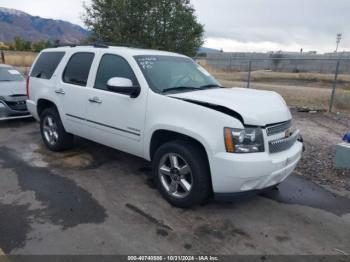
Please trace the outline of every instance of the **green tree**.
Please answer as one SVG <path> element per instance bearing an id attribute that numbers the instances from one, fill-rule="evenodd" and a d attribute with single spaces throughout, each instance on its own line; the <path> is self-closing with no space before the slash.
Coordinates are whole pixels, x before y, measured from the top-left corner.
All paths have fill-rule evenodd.
<path id="1" fill-rule="evenodd" d="M 47 48 L 52 47 L 52 45 L 50 41 L 38 41 L 40 42 L 33 43 L 31 49 L 34 52 L 41 52 L 42 50 Z"/>
<path id="2" fill-rule="evenodd" d="M 53 47 L 58 44 L 57 40 L 53 42 L 49 41 L 50 40 L 44 41 L 40 41 L 32 43 L 23 39 L 22 38 L 17 36 L 16 38 L 15 36 L 14 42 L 9 44 L 7 48 L 10 50 L 17 51 L 28 51 L 39 52 L 47 48 Z"/>
<path id="3" fill-rule="evenodd" d="M 85 6 L 85 12 L 83 19 L 88 28 L 92 31 L 91 39 L 94 41 L 107 42 L 115 44 L 122 44 L 177 52 L 192 56 L 196 54 L 197 49 L 203 44 L 204 27 L 197 20 L 194 9 L 189 0 L 149 0 L 145 1 L 135 0 L 93 0 L 91 6 Z"/>
<path id="4" fill-rule="evenodd" d="M 9 49 L 11 50 L 20 51 L 31 51 L 32 47 L 32 43 L 29 41 L 27 41 L 18 36 L 16 38 L 15 36 L 14 42 L 10 45 Z"/>

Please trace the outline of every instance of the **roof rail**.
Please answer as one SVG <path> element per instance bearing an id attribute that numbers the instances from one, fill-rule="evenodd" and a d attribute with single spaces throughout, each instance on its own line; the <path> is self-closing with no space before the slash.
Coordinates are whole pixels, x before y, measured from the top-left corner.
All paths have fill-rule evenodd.
<path id="1" fill-rule="evenodd" d="M 98 48 L 109 48 L 109 46 L 105 44 L 101 43 L 95 43 L 94 42 L 93 47 Z"/>
<path id="2" fill-rule="evenodd" d="M 57 44 L 59 45 L 54 45 L 53 48 L 66 47 L 76 47 L 76 45 L 74 44 Z"/>
<path id="3" fill-rule="evenodd" d="M 109 46 L 104 44 L 96 43 L 92 43 L 94 44 L 67 44 L 57 45 L 53 46 L 56 48 L 61 47 L 69 47 L 73 48 L 78 47 L 84 47 L 84 46 L 88 47 L 91 46 L 89 47 L 100 48 L 109 48 Z"/>
<path id="4" fill-rule="evenodd" d="M 126 42 L 121 43 L 115 42 L 100 42 L 98 43 L 102 45 L 113 46 L 120 47 L 137 48 L 148 48 L 145 46 L 129 43 L 124 43 Z"/>
<path id="5" fill-rule="evenodd" d="M 70 48 L 79 47 L 88 46 L 96 48 L 109 48 L 109 46 L 115 46 L 133 48 L 147 48 L 147 47 L 139 45 L 125 43 L 107 42 L 94 42 L 96 43 L 86 44 L 62 44 L 53 46 L 56 48 L 59 47 L 72 47 Z"/>

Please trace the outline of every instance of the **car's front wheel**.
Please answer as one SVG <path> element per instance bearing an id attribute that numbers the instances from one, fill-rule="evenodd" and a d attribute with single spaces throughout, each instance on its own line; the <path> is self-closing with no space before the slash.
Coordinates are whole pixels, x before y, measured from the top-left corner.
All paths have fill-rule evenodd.
<path id="1" fill-rule="evenodd" d="M 153 159 L 153 177 L 161 193 L 166 200 L 175 206 L 183 208 L 191 207 L 205 202 L 211 193 L 210 174 L 206 157 L 204 152 L 194 143 L 182 141 L 174 141 L 162 145 L 156 152 Z"/>
<path id="2" fill-rule="evenodd" d="M 68 149 L 72 146 L 74 136 L 66 132 L 62 124 L 58 111 L 54 108 L 48 108 L 43 111 L 40 118 L 40 128 L 43 141 L 46 146 L 52 151 L 59 152 Z"/>

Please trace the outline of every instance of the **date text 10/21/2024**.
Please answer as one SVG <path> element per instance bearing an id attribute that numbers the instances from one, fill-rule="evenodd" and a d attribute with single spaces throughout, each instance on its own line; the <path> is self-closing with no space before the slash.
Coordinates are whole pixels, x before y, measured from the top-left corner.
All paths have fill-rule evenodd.
<path id="1" fill-rule="evenodd" d="M 215 256 L 128 256 L 127 259 L 129 261 L 218 261 L 220 260 L 219 257 Z"/>

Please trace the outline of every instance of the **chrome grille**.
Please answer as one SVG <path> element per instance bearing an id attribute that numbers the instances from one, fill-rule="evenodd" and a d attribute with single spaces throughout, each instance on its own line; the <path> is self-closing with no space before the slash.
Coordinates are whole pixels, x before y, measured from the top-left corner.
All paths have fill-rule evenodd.
<path id="1" fill-rule="evenodd" d="M 301 131 L 297 130 L 290 137 L 276 140 L 272 141 L 269 142 L 269 147 L 270 153 L 278 153 L 286 150 L 292 147 L 296 142 L 299 137 L 300 132 Z"/>
<path id="2" fill-rule="evenodd" d="M 271 136 L 280 133 L 284 132 L 290 128 L 291 126 L 292 128 L 292 121 L 289 121 L 285 122 L 267 127 L 266 131 L 268 136 Z"/>

